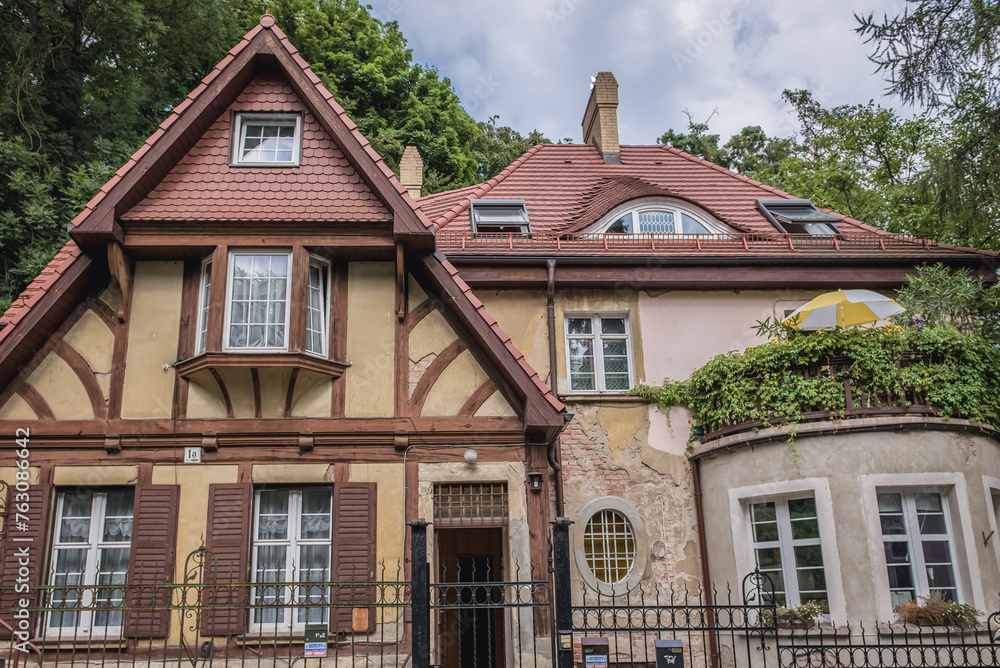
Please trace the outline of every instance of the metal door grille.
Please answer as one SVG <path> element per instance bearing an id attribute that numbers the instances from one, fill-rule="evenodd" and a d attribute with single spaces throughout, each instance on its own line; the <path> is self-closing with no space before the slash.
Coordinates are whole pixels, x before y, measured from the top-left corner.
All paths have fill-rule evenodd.
<path id="1" fill-rule="evenodd" d="M 508 522 L 508 508 L 507 485 L 501 482 L 482 482 L 478 483 L 435 483 L 434 496 L 434 525 L 439 528 L 460 527 L 505 527 Z"/>

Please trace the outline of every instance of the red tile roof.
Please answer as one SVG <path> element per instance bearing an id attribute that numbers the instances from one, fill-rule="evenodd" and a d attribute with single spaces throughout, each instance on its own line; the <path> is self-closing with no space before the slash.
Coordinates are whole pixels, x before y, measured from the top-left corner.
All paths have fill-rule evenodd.
<path id="1" fill-rule="evenodd" d="M 81 254 L 80 248 L 70 239 L 36 278 L 32 281 L 0 316 L 0 343 L 13 334 L 16 325 L 22 320 Z"/>
<path id="2" fill-rule="evenodd" d="M 842 236 L 836 240 L 803 240 L 803 235 L 780 235 L 756 208 L 756 199 L 792 198 L 789 194 L 668 146 L 621 146 L 622 164 L 605 164 L 595 147 L 588 145 L 538 144 L 494 178 L 481 185 L 428 196 L 418 200 L 422 210 L 435 221 L 438 245 L 449 255 L 627 255 L 723 254 L 746 256 L 801 254 L 806 251 L 818 254 L 839 253 L 838 258 L 850 255 L 879 257 L 926 255 L 929 248 L 939 255 L 1000 255 L 992 252 L 967 249 L 891 234 L 835 212 Z M 674 238 L 594 234 L 574 235 L 597 222 L 613 208 L 632 199 L 649 196 L 671 197 L 690 202 L 742 234 L 695 238 L 691 235 L 678 235 Z M 470 199 L 525 199 L 533 234 L 483 237 L 471 234 L 468 212 Z"/>
<path id="3" fill-rule="evenodd" d="M 120 217 L 124 220 L 197 220 L 286 221 L 389 221 L 393 216 L 371 191 L 345 156 L 296 95 L 280 74 L 264 74 L 257 77 L 218 118 L 199 140 L 144 200 Z M 299 113 L 303 114 L 301 164 L 295 167 L 234 167 L 229 164 L 232 112 L 268 112 Z"/>

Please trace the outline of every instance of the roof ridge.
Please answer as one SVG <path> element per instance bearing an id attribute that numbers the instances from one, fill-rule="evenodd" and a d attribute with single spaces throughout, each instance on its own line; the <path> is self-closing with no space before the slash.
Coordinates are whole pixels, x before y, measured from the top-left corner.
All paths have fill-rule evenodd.
<path id="1" fill-rule="evenodd" d="M 433 222 L 433 229 L 437 230 L 454 220 L 468 204 L 470 200 L 480 198 L 498 185 L 518 167 L 540 150 L 544 143 L 538 143 L 533 146 L 498 174 L 482 184 L 473 192 L 473 196 L 462 200 Z"/>

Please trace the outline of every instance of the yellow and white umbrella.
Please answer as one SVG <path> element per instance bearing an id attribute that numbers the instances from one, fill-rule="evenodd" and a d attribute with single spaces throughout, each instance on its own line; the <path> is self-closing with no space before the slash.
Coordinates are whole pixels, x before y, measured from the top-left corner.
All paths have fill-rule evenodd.
<path id="1" fill-rule="evenodd" d="M 801 331 L 830 330 L 836 327 L 845 328 L 870 323 L 893 316 L 907 310 L 890 298 L 870 290 L 852 289 L 831 292 L 820 295 L 798 309 L 782 322 Z"/>

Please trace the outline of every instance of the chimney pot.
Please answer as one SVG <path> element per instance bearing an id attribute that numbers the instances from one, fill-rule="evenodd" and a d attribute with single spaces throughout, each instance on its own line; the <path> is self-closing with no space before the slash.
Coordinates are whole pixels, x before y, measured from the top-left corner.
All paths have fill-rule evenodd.
<path id="1" fill-rule="evenodd" d="M 612 72 L 599 72 L 594 80 L 582 124 L 584 143 L 593 143 L 601 154 L 605 163 L 621 164 L 617 117 L 618 95 L 618 84 Z"/>
<path id="2" fill-rule="evenodd" d="M 422 192 L 423 170 L 423 163 L 420 154 L 415 146 L 410 145 L 405 147 L 403 154 L 400 161 L 400 182 L 407 191 L 411 198 L 415 200 L 421 197 Z"/>

